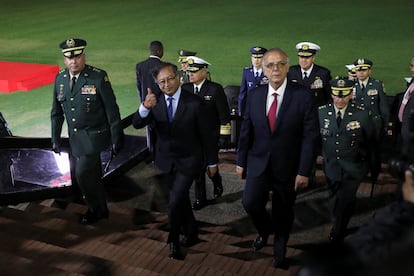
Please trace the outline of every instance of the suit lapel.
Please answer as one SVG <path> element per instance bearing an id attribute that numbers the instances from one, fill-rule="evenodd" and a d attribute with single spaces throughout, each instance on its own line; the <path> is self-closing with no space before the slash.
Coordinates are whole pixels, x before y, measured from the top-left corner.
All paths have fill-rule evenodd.
<path id="1" fill-rule="evenodd" d="M 185 115 L 186 105 L 183 103 L 187 100 L 185 98 L 186 96 L 184 92 L 182 91 L 178 102 L 176 112 L 174 116 L 172 124 L 174 126 L 178 120 L 179 122 L 180 120 L 180 118 Z M 165 109 L 166 111 L 166 108 Z"/>
<path id="2" fill-rule="evenodd" d="M 285 90 L 284 93 L 282 102 L 280 106 L 280 109 L 277 114 L 278 114 L 276 120 L 275 133 L 283 120 L 283 118 L 285 115 L 287 109 L 292 99 L 292 93 L 289 93 L 289 85 L 287 85 Z"/>

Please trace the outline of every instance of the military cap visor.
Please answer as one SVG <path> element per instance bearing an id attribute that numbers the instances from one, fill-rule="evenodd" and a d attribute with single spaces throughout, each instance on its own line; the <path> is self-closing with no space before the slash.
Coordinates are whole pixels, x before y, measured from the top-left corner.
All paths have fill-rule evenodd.
<path id="1" fill-rule="evenodd" d="M 354 82 L 346 78 L 342 77 L 339 77 L 330 81 L 331 87 L 331 94 L 337 97 L 341 97 L 339 98 L 345 97 L 351 94 L 352 90 L 353 90 Z"/>
<path id="2" fill-rule="evenodd" d="M 331 94 L 337 97 L 342 98 L 347 96 L 351 94 L 353 89 L 352 88 L 333 88 L 332 86 Z"/>
<path id="3" fill-rule="evenodd" d="M 64 56 L 70 58 L 75 57 L 84 53 L 85 48 L 87 44 L 85 40 L 81 39 L 71 38 L 73 39 L 68 39 L 59 44 L 62 52 Z"/>
<path id="4" fill-rule="evenodd" d="M 207 68 L 207 66 L 202 66 L 193 64 L 193 65 L 187 68 L 187 71 L 192 72 L 197 72 L 205 68 Z"/>
<path id="5" fill-rule="evenodd" d="M 370 60 L 364 58 L 360 58 L 354 61 L 354 63 L 355 67 L 357 71 L 367 70 L 371 68 L 373 64 L 374 63 Z"/>

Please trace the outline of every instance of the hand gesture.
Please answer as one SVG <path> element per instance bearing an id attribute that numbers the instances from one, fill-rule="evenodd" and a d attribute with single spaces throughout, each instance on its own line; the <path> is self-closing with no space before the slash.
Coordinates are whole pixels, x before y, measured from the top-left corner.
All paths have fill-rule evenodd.
<path id="1" fill-rule="evenodd" d="M 151 88 L 147 88 L 147 92 L 148 92 L 143 103 L 143 106 L 148 109 L 150 109 L 156 105 L 157 103 L 156 95 L 152 92 Z"/>

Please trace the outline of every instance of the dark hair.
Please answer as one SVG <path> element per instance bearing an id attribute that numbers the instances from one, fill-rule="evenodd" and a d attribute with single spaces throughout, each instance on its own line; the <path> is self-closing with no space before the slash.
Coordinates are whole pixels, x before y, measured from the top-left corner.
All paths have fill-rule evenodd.
<path id="1" fill-rule="evenodd" d="M 153 41 L 150 43 L 149 50 L 151 54 L 155 54 L 163 51 L 163 44 L 159 41 Z"/>
<path id="2" fill-rule="evenodd" d="M 168 62 L 162 62 L 152 70 L 151 75 L 153 76 L 154 80 L 157 80 L 157 77 L 160 71 L 165 68 L 170 67 L 173 69 L 174 73 L 174 74 L 178 74 L 178 68 L 175 64 Z"/>

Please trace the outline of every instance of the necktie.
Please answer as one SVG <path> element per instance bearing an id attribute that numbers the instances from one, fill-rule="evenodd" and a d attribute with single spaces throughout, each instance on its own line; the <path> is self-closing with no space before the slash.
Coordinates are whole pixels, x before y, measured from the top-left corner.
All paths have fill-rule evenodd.
<path id="1" fill-rule="evenodd" d="M 197 85 L 195 88 L 195 94 L 198 94 L 199 93 L 199 89 Z"/>
<path id="2" fill-rule="evenodd" d="M 76 83 L 76 77 L 72 77 L 72 80 L 70 88 L 71 88 L 71 92 L 72 92 L 74 87 Z"/>
<path id="3" fill-rule="evenodd" d="M 256 71 L 255 76 L 256 82 L 259 78 L 259 73 L 260 72 Z"/>
<path id="4" fill-rule="evenodd" d="M 170 123 L 173 121 L 173 106 L 172 102 L 174 98 L 173 97 L 169 97 L 167 98 L 168 102 L 167 111 L 168 119 Z"/>
<path id="5" fill-rule="evenodd" d="M 277 107 L 277 98 L 278 94 L 277 93 L 273 93 L 272 95 L 274 98 L 274 99 L 270 107 L 268 114 L 268 120 L 270 129 L 272 133 L 274 132 L 275 128 L 276 117 Z"/>
<path id="6" fill-rule="evenodd" d="M 338 109 L 336 120 L 337 121 L 337 125 L 339 128 L 342 120 L 341 113 Z"/>
<path id="7" fill-rule="evenodd" d="M 403 119 L 403 115 L 405 107 L 408 101 L 413 93 L 414 89 L 414 83 L 413 81 L 407 90 L 404 95 L 403 100 L 400 106 L 398 114 L 398 117 L 400 121 L 401 123 Z"/>
<path id="8" fill-rule="evenodd" d="M 366 88 L 365 87 L 364 83 L 361 83 L 361 89 L 362 91 Z"/>
<path id="9" fill-rule="evenodd" d="M 307 72 L 305 70 L 303 79 L 308 79 Z"/>

